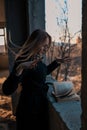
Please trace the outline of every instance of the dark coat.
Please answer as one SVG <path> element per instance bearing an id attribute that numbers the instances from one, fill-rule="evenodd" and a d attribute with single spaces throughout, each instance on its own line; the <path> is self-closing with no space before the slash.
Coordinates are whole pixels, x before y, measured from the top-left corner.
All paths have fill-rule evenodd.
<path id="1" fill-rule="evenodd" d="M 31 130 L 36 130 L 34 129 L 41 130 L 48 130 L 48 122 L 49 118 L 48 117 L 48 113 L 49 109 L 48 108 L 47 91 L 46 84 L 45 86 L 46 76 L 49 74 L 60 65 L 55 61 L 53 61 L 50 65 L 46 66 L 45 64 L 40 61 L 35 68 L 31 69 L 25 69 L 21 75 L 22 76 L 16 76 L 15 73 L 15 67 L 9 76 L 3 84 L 2 88 L 3 92 L 5 95 L 9 95 L 13 93 L 17 88 L 18 87 L 18 83 L 21 82 L 22 86 L 22 89 L 19 101 L 16 112 L 16 118 L 17 126 L 17 130 L 30 130 L 31 127 Z"/>

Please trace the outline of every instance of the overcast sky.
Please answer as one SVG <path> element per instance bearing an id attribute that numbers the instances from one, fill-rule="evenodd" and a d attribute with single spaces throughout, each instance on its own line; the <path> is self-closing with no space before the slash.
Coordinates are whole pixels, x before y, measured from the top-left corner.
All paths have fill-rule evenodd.
<path id="1" fill-rule="evenodd" d="M 54 37 L 58 37 L 59 29 L 57 25 L 57 18 L 58 16 L 61 20 L 62 17 L 61 12 L 62 12 L 61 7 L 64 7 L 64 0 L 46 0 L 46 14 L 45 12 L 46 16 L 46 29 L 52 36 L 52 37 L 56 38 Z M 81 30 L 81 26 L 82 12 L 82 0 L 67 0 L 68 4 L 68 23 L 69 29 L 71 34 L 73 34 L 78 31 Z"/>

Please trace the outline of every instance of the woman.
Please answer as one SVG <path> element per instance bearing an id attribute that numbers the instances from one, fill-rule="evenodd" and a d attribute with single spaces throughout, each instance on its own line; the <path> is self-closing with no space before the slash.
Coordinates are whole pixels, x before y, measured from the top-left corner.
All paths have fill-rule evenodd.
<path id="1" fill-rule="evenodd" d="M 33 130 L 37 129 L 38 130 L 48 130 L 48 120 L 49 122 L 48 114 L 49 108 L 48 110 L 47 91 L 48 89 L 46 85 L 45 86 L 46 76 L 49 74 L 61 64 L 59 63 L 70 60 L 67 58 L 61 59 L 57 59 L 50 64 L 48 65 L 44 64 L 42 60 L 44 54 L 47 52 L 51 45 L 51 36 L 46 32 L 42 30 L 38 29 L 33 32 L 22 47 L 22 48 L 19 52 L 16 57 L 14 66 L 12 71 L 8 77 L 3 84 L 2 88 L 3 92 L 5 95 L 9 95 L 13 93 L 17 88 L 19 83 L 21 83 L 22 87 L 22 88 L 18 105 L 16 111 L 16 119 L 17 129 L 15 130 L 29 130 L 29 129 Z"/>

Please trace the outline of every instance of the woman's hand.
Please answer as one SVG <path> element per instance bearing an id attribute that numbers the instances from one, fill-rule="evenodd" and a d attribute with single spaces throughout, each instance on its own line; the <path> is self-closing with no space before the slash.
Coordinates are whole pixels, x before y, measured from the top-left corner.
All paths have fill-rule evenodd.
<path id="1" fill-rule="evenodd" d="M 71 62 L 71 59 L 68 57 L 65 57 L 61 58 L 56 58 L 56 61 L 59 63 L 66 63 Z"/>
<path id="2" fill-rule="evenodd" d="M 20 64 L 19 65 L 16 69 L 16 74 L 17 76 L 21 75 L 24 69 L 31 69 L 35 67 L 36 65 L 37 67 L 37 64 L 42 58 L 38 59 L 36 59 L 32 61 L 24 62 Z"/>
<path id="3" fill-rule="evenodd" d="M 16 74 L 17 76 L 21 75 L 24 69 L 29 69 L 30 68 L 31 69 L 35 67 L 36 65 L 36 60 L 33 61 L 25 62 L 24 62 L 18 65 L 18 67 L 16 69 Z"/>
<path id="4" fill-rule="evenodd" d="M 21 64 L 23 68 L 23 69 L 27 69 L 30 68 L 31 69 L 35 67 L 36 65 L 37 67 L 37 63 L 41 60 L 42 60 L 42 56 L 41 58 L 36 59 L 32 61 L 25 62 Z"/>

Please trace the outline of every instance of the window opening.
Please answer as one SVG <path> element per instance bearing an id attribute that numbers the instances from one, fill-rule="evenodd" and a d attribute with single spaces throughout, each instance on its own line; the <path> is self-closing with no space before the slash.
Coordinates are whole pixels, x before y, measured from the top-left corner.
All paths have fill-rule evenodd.
<path id="1" fill-rule="evenodd" d="M 6 28 L 4 27 L 2 28 L 0 28 L 0 53 L 4 53 L 5 52 L 6 54 L 7 50 L 7 46 L 6 33 Z"/>

